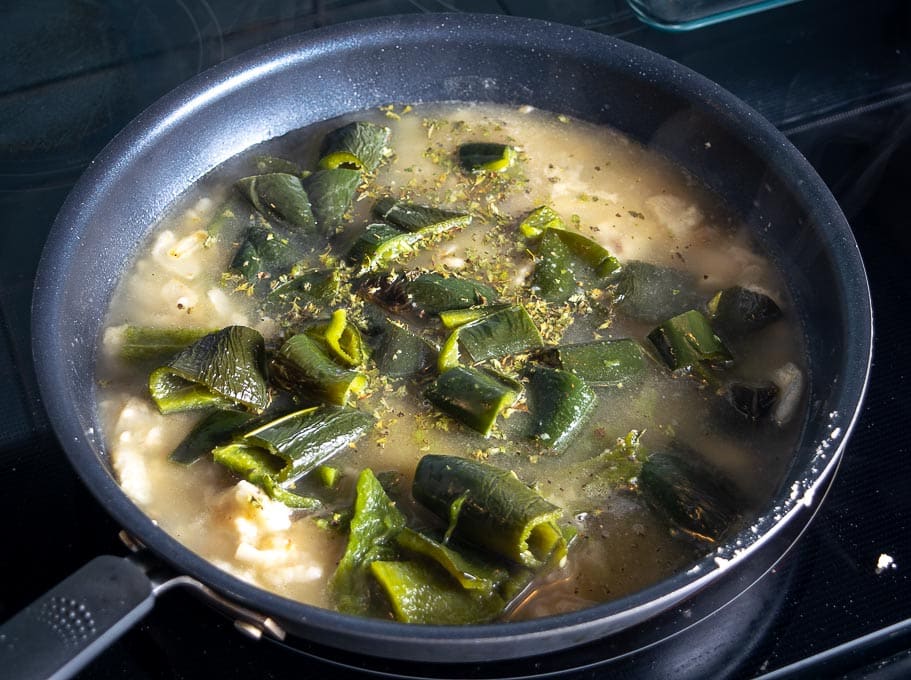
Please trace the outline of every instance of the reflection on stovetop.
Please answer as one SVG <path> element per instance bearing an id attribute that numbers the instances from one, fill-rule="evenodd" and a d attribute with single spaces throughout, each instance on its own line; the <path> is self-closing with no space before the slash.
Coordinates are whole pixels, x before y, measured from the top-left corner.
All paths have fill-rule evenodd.
<path id="1" fill-rule="evenodd" d="M 623 0 L 570 2 L 503 0 L 262 0 L 251 4 L 222 0 L 130 0 L 120 3 L 40 0 L 0 9 L 0 379 L 0 517 L 4 518 L 4 546 L 0 557 L 0 621 L 95 555 L 126 552 L 117 539 L 118 528 L 76 479 L 49 427 L 36 391 L 29 349 L 29 299 L 40 250 L 55 213 L 81 170 L 121 126 L 160 95 L 205 68 L 246 49 L 292 33 L 339 21 L 393 13 L 451 10 L 501 12 L 562 21 L 623 37 L 682 61 L 734 91 L 785 130 L 821 173 L 846 211 L 864 255 L 873 293 L 876 323 L 875 363 L 865 409 L 830 493 L 814 523 L 783 562 L 731 606 L 648 652 L 573 675 L 593 679 L 606 673 L 654 677 L 751 677 L 911 617 L 908 570 L 911 560 L 911 497 L 907 492 L 909 381 L 903 349 L 909 332 L 907 262 L 911 261 L 911 233 L 907 229 L 906 187 L 911 186 L 911 9 L 901 1 L 859 4 L 844 0 L 812 0 L 687 35 L 661 34 L 636 22 Z M 345 677 L 339 668 L 275 644 L 241 637 L 228 619 L 183 592 L 162 596 L 151 614 L 82 673 L 84 678 L 261 678 L 300 674 L 310 678 Z M 891 648 L 861 649 L 839 671 L 895 673 L 908 658 L 899 654 L 878 667 L 868 665 L 911 645 L 899 636 Z M 515 665 L 513 675 L 532 674 L 573 664 L 554 661 Z M 589 648 L 578 663 L 598 660 Z"/>

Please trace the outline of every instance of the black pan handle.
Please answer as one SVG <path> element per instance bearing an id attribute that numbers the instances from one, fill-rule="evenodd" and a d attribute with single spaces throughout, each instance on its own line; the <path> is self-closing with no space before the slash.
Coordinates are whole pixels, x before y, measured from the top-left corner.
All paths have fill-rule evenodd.
<path id="1" fill-rule="evenodd" d="M 153 583 L 143 569 L 128 558 L 101 556 L 92 560 L 17 614 L 0 627 L 0 676 L 19 679 L 58 678 L 71 677 L 151 610 L 155 596 Z"/>

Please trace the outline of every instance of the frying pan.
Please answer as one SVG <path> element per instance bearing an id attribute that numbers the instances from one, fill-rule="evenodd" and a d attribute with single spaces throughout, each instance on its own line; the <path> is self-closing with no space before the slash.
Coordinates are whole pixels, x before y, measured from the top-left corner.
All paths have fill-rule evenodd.
<path id="1" fill-rule="evenodd" d="M 129 558 L 101 556 L 7 622 L 0 632 L 0 661 L 5 672 L 21 676 L 70 675 L 151 608 L 155 596 L 175 585 L 191 586 L 229 613 L 247 632 L 409 663 L 492 663 L 629 638 L 629 630 L 647 642 L 660 626 L 649 626 L 682 604 L 704 614 L 735 597 L 781 557 L 818 508 L 844 449 L 864 395 L 872 351 L 872 312 L 865 272 L 852 233 L 832 196 L 807 162 L 773 126 L 718 85 L 658 55 L 599 34 L 543 22 L 497 15 L 415 15 L 352 23 L 295 36 L 242 55 L 196 77 L 145 111 L 108 145 L 86 171 L 63 206 L 47 242 L 36 283 L 33 307 L 34 354 L 42 396 L 59 440 L 79 476 L 130 537 L 138 552 Z M 791 468 L 777 493 L 757 521 L 689 569 L 636 594 L 582 611 L 525 622 L 462 627 L 417 626 L 351 617 L 294 602 L 263 591 L 222 572 L 165 534 L 124 495 L 113 477 L 93 398 L 97 343 L 114 286 L 165 209 L 204 174 L 250 146 L 319 121 L 383 104 L 471 100 L 528 105 L 612 126 L 677 162 L 728 202 L 783 273 L 799 317 L 807 349 L 809 406 Z"/>

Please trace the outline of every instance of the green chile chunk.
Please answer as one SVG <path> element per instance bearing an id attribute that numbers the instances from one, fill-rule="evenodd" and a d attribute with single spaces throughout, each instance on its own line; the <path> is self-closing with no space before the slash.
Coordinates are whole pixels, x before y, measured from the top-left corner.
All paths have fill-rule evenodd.
<path id="1" fill-rule="evenodd" d="M 281 459 L 268 453 L 264 450 L 240 445 L 228 445 L 221 447 L 217 447 L 212 451 L 215 462 L 225 467 L 236 475 L 262 489 L 269 497 L 290 507 L 302 509 L 316 509 L 321 505 L 318 499 L 301 496 L 282 487 L 276 480 L 276 475 L 280 473 L 283 463 Z"/>
<path id="2" fill-rule="evenodd" d="M 466 227 L 471 221 L 471 216 L 465 213 L 449 211 L 433 207 L 399 201 L 389 197 L 377 201 L 373 208 L 374 215 L 386 222 L 392 224 L 405 231 L 414 232 L 431 227 L 443 230 Z"/>
<path id="3" fill-rule="evenodd" d="M 282 387 L 303 398 L 314 398 L 341 405 L 346 404 L 351 396 L 358 394 L 366 387 L 367 381 L 366 376 L 359 372 L 347 369 L 337 363 L 328 355 L 319 341 L 303 332 L 288 339 L 279 350 L 273 362 L 273 371 L 277 381 Z"/>
<path id="4" fill-rule="evenodd" d="M 383 328 L 376 342 L 373 354 L 373 359 L 382 374 L 392 378 L 403 378 L 425 372 L 435 364 L 437 356 L 437 350 L 427 340 L 398 324 L 388 320 L 384 320 Z"/>
<path id="5" fill-rule="evenodd" d="M 249 227 L 229 267 L 230 271 L 240 273 L 249 283 L 256 284 L 284 275 L 289 272 L 303 254 L 303 248 L 298 244 L 293 243 L 290 239 L 282 236 L 268 223 L 262 223 Z"/>
<path id="6" fill-rule="evenodd" d="M 328 269 L 297 267 L 292 267 L 287 279 L 278 283 L 267 296 L 267 305 L 286 304 L 296 303 L 302 306 L 308 304 L 328 305 L 338 293 L 340 289 L 341 277 L 337 269 Z"/>
<path id="7" fill-rule="evenodd" d="M 535 265 L 531 280 L 532 290 L 536 291 L 540 297 L 549 302 L 564 303 L 577 289 L 575 273 L 570 250 L 554 229 L 546 229 L 541 238 L 537 249 Z"/>
<path id="8" fill-rule="evenodd" d="M 680 455 L 659 452 L 651 454 L 642 466 L 638 479 L 638 486 L 646 501 L 672 524 L 693 537 L 710 542 L 717 542 L 734 525 L 738 518 L 737 505 L 734 498 L 734 493 L 718 472 L 704 463 L 696 463 Z"/>
<path id="9" fill-rule="evenodd" d="M 524 307 L 516 305 L 493 313 L 477 321 L 461 326 L 457 329 L 459 346 L 465 350 L 475 364 L 491 359 L 524 352 L 542 347 L 543 341 L 533 321 Z"/>
<path id="10" fill-rule="evenodd" d="M 698 310 L 690 310 L 666 321 L 651 332 L 648 337 L 665 363 L 672 370 L 685 369 L 703 373 L 706 364 L 724 364 L 730 362 L 732 358 L 725 346 L 714 332 L 706 317 Z"/>
<path id="11" fill-rule="evenodd" d="M 268 471 L 276 484 L 287 487 L 359 439 L 373 426 L 374 418 L 368 414 L 355 408 L 325 405 L 300 410 L 272 421 L 236 437 L 231 443 L 215 449 L 216 459 L 238 449 L 255 452 L 275 458 L 275 463 Z"/>
<path id="12" fill-rule="evenodd" d="M 507 580 L 508 574 L 506 569 L 493 565 L 483 559 L 470 557 L 464 550 L 457 551 L 423 534 L 406 527 L 396 538 L 397 543 L 404 551 L 419 555 L 432 561 L 441 567 L 465 589 L 479 591 L 483 593 L 493 593 L 499 584 Z"/>
<path id="13" fill-rule="evenodd" d="M 363 232 L 354 243 L 346 255 L 347 262 L 351 265 L 360 267 L 361 272 L 367 272 L 377 270 L 411 254 L 419 248 L 425 241 L 429 241 L 439 234 L 428 231 L 407 232 L 387 223 L 374 223 L 366 226 Z"/>
<path id="14" fill-rule="evenodd" d="M 613 286 L 613 303 L 620 312 L 631 318 L 648 323 L 657 323 L 688 310 L 699 307 L 705 299 L 696 290 L 696 281 L 692 275 L 684 271 L 663 267 L 640 261 L 629 261 L 610 279 Z"/>
<path id="15" fill-rule="evenodd" d="M 309 198 L 298 176 L 286 173 L 271 173 L 242 178 L 234 184 L 238 189 L 263 216 L 274 219 L 304 233 L 315 233 L 316 223 Z"/>
<path id="16" fill-rule="evenodd" d="M 588 266 L 592 268 L 598 277 L 607 277 L 622 269 L 619 261 L 605 248 L 595 241 L 576 232 L 560 228 L 552 228 L 548 230 L 557 235 L 566 246 L 570 252 Z"/>
<path id="17" fill-rule="evenodd" d="M 412 270 L 398 274 L 384 273 L 365 277 L 359 287 L 360 293 L 385 309 L 396 314 L 414 316 L 423 319 L 430 315 L 481 305 L 496 298 L 496 291 L 487 285 L 468 279 L 431 272 L 423 272 L 419 270 Z"/>
<path id="18" fill-rule="evenodd" d="M 709 302 L 707 306 L 713 327 L 727 338 L 741 337 L 759 330 L 781 318 L 782 312 L 774 300 L 762 293 L 738 286 L 734 286 L 718 292 Z"/>
<path id="19" fill-rule="evenodd" d="M 445 521 L 449 519 L 451 504 L 464 497 L 459 511 L 453 536 L 485 548 L 502 557 L 524 566 L 536 568 L 543 566 L 554 551 L 565 550 L 565 538 L 556 523 L 563 511 L 544 499 L 518 479 L 512 471 L 454 456 L 426 455 L 418 463 L 412 489 L 414 498 Z"/>
<path id="20" fill-rule="evenodd" d="M 319 165 L 322 169 L 348 168 L 370 173 L 374 171 L 389 151 L 388 144 L 391 132 L 389 128 L 364 121 L 356 121 L 334 130 L 326 135 L 321 150 Z"/>
<path id="21" fill-rule="evenodd" d="M 483 594 L 464 589 L 444 572 L 433 565 L 408 561 L 403 562 L 375 560 L 370 563 L 369 569 L 390 602 L 395 619 L 402 622 L 419 624 L 452 625 L 478 624 L 492 621 L 498 617 L 505 607 L 503 599 L 495 594 Z"/>
<path id="22" fill-rule="evenodd" d="M 565 224 L 558 214 L 548 206 L 544 205 L 534 209 L 519 223 L 519 229 L 526 238 L 536 238 L 542 235 L 548 228 L 564 228 Z"/>
<path id="23" fill-rule="evenodd" d="M 150 394 L 162 414 L 210 407 L 223 408 L 238 408 L 257 413 L 263 412 L 269 402 L 269 394 L 265 376 L 266 370 L 264 341 L 261 335 L 253 329 L 241 326 L 232 326 L 205 336 L 180 352 L 167 364 L 152 371 L 149 380 Z"/>
<path id="24" fill-rule="evenodd" d="M 328 236 L 334 234 L 343 223 L 352 205 L 362 178 L 361 173 L 356 170 L 341 167 L 337 168 L 319 170 L 303 180 L 302 184 L 309 197 L 314 216 L 322 234 Z"/>
<path id="25" fill-rule="evenodd" d="M 122 341 L 118 353 L 121 358 L 128 361 L 142 361 L 154 359 L 167 359 L 201 338 L 217 331 L 217 329 L 173 328 L 163 328 L 132 326 L 125 326 L 122 331 Z"/>
<path id="26" fill-rule="evenodd" d="M 632 381 L 643 373 L 645 366 L 644 356 L 640 345 L 633 339 L 620 339 L 616 340 L 605 340 L 559 346 L 548 353 L 554 356 L 561 368 L 582 378 L 590 385 L 599 386 L 618 386 Z"/>
<path id="27" fill-rule="evenodd" d="M 382 486 L 370 469 L 364 469 L 358 476 L 353 515 L 350 522 L 350 530 L 346 549 L 330 581 L 330 591 L 337 608 L 342 613 L 365 615 L 371 613 L 371 579 L 368 568 L 373 561 L 389 561 L 398 559 L 399 550 L 395 539 L 405 526 L 405 518 L 385 492 Z"/>
<path id="28" fill-rule="evenodd" d="M 240 430 L 246 425 L 250 424 L 254 417 L 250 414 L 239 411 L 219 411 L 213 412 L 201 420 L 181 442 L 169 456 L 169 460 L 185 465 L 190 465 L 203 456 L 210 453 L 216 446 L 226 443 Z"/>
<path id="29" fill-rule="evenodd" d="M 589 419 L 597 400 L 595 393 L 579 376 L 563 370 L 542 366 L 536 366 L 530 369 L 527 390 L 528 404 L 533 424 L 533 435 L 547 447 L 558 452 L 564 451 Z"/>
<path id="30" fill-rule="evenodd" d="M 500 143 L 482 142 L 463 143 L 458 150 L 459 162 L 463 170 L 469 173 L 476 174 L 484 172 L 503 172 L 511 167 L 516 157 L 516 151 L 512 146 Z"/>
<path id="31" fill-rule="evenodd" d="M 458 366 L 446 370 L 425 390 L 425 397 L 441 411 L 485 436 L 489 435 L 497 418 L 501 412 L 515 403 L 521 391 L 521 384 L 493 371 L 469 367 Z"/>

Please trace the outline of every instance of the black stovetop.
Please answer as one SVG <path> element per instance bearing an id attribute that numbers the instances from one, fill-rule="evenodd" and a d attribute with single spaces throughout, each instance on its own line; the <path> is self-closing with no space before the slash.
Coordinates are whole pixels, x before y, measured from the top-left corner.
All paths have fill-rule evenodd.
<path id="1" fill-rule="evenodd" d="M 622 0 L 451 0 L 265 0 L 243 3 L 227 0 L 124 0 L 112 4 L 86 0 L 35 0 L 0 9 L 0 382 L 0 516 L 4 546 L 0 551 L 0 621 L 5 619 L 91 557 L 104 553 L 124 554 L 115 525 L 77 480 L 50 429 L 37 392 L 30 355 L 29 308 L 32 282 L 42 246 L 56 212 L 83 168 L 112 136 L 154 99 L 210 65 L 264 42 L 326 24 L 384 14 L 430 11 L 483 11 L 544 18 L 608 33 L 664 53 L 717 81 L 747 101 L 785 132 L 813 163 L 844 208 L 865 259 L 872 290 L 876 324 L 874 366 L 866 404 L 829 495 L 808 531 L 777 567 L 734 604 L 669 641 L 629 658 L 572 674 L 576 677 L 601 677 L 609 670 L 628 677 L 752 677 L 790 665 L 817 653 L 911 619 L 911 475 L 908 462 L 911 383 L 904 354 L 909 331 L 911 240 L 905 201 L 911 178 L 911 8 L 902 0 L 860 3 L 843 0 L 809 0 L 689 33 L 666 34 L 640 24 Z M 84 671 L 82 677 L 190 678 L 347 677 L 338 667 L 272 643 L 251 641 L 234 632 L 231 622 L 192 597 L 178 591 L 161 597 L 150 615 Z M 892 634 L 861 641 L 824 665 L 800 672 L 813 677 L 838 675 L 896 677 L 911 676 L 911 626 L 897 626 Z M 542 668 L 517 662 L 509 673 L 529 676 Z M 743 632 L 737 622 L 762 620 Z M 883 554 L 892 558 L 892 566 L 882 567 Z M 598 661 L 589 648 L 584 662 Z"/>

